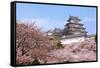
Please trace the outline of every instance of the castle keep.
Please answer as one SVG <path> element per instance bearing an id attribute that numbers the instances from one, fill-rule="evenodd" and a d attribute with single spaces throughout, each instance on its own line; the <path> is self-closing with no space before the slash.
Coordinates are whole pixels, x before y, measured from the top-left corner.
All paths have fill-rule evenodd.
<path id="1" fill-rule="evenodd" d="M 65 26 L 64 30 L 63 33 L 64 31 L 63 35 L 86 35 L 87 31 L 86 33 L 84 26 L 83 28 L 83 24 L 80 23 L 81 19 L 79 19 L 79 18 L 74 16 L 70 16 L 68 20 L 67 19 L 68 22 Z"/>
<path id="2" fill-rule="evenodd" d="M 61 39 L 62 44 L 66 44 L 76 42 L 80 42 L 84 41 L 85 37 L 87 36 L 87 32 L 84 30 L 87 29 L 82 26 L 84 25 L 80 23 L 81 19 L 79 19 L 79 17 L 74 16 L 70 16 L 68 20 L 66 21 L 69 23 L 65 24 L 65 26 L 63 31 L 63 35 Z"/>

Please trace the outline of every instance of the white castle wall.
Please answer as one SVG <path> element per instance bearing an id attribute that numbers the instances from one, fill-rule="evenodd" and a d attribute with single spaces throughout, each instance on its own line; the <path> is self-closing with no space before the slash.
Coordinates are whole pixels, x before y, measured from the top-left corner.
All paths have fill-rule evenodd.
<path id="1" fill-rule="evenodd" d="M 85 37 L 75 37 L 75 38 L 63 39 L 61 41 L 62 44 L 68 44 L 76 42 L 83 42 L 85 39 Z"/>

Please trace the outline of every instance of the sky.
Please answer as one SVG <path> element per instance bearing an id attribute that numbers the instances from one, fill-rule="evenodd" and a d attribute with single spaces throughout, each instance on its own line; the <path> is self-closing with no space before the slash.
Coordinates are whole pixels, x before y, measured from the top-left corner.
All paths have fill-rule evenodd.
<path id="1" fill-rule="evenodd" d="M 16 6 L 16 20 L 19 21 L 23 21 L 29 23 L 36 22 L 36 25 L 44 31 L 47 31 L 51 29 L 51 30 L 55 28 L 59 28 L 64 29 L 64 25 L 69 22 L 67 22 L 67 21 L 70 15 L 71 16 L 77 16 L 81 19 L 83 20 L 79 22 L 85 25 L 83 26 L 85 27 L 87 32 L 89 33 L 87 34 L 95 34 L 96 32 L 96 8 L 94 7 L 90 7 L 70 6 L 54 5 L 41 4 L 21 3 L 17 3 Z"/>

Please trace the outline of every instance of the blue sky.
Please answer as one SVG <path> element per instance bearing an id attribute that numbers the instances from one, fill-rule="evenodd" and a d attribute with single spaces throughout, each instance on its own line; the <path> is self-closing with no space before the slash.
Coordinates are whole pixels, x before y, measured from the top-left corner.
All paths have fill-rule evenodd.
<path id="1" fill-rule="evenodd" d="M 22 3 L 17 3 L 16 10 L 17 21 L 24 21 L 29 23 L 36 22 L 36 24 L 40 29 L 41 27 L 43 31 L 45 31 L 56 28 L 60 28 L 63 29 L 65 24 L 69 22 L 65 21 L 68 20 L 68 19 L 70 15 L 73 16 L 77 16 L 81 19 L 83 20 L 79 22 L 85 25 L 83 26 L 87 29 L 85 30 L 88 31 L 88 34 L 95 34 L 96 32 L 96 8 L 94 7 L 87 7 L 71 6 L 67 6 L 51 5 L 36 4 Z"/>

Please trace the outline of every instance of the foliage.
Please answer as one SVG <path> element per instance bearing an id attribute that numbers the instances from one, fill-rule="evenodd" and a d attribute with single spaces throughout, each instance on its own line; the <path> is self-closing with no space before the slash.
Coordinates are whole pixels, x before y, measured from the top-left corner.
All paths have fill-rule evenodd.
<path id="1" fill-rule="evenodd" d="M 96 60 L 96 43 L 93 38 L 86 38 L 84 42 L 67 44 L 63 45 L 61 44 L 60 40 L 58 40 L 47 35 L 47 33 L 40 31 L 42 30 L 38 28 L 35 24 L 36 23 L 30 24 L 21 23 L 17 22 L 16 25 L 16 64 L 19 65 L 24 65 L 39 64 L 56 63 L 68 62 L 72 62 L 87 61 L 92 61 Z M 54 48 L 52 48 L 56 46 L 54 45 L 56 45 L 58 49 Z"/>
<path id="2" fill-rule="evenodd" d="M 95 35 L 95 41 L 97 41 L 97 35 Z"/>
<path id="3" fill-rule="evenodd" d="M 40 31 L 42 30 L 38 28 L 35 24 L 36 23 L 31 24 L 27 24 L 20 22 L 22 23 L 17 22 L 19 23 L 16 23 L 16 56 L 17 56 L 16 60 L 17 64 L 25 64 L 23 65 L 28 64 L 32 64 L 32 62 L 35 62 L 30 60 L 37 59 L 42 59 L 45 63 L 46 59 L 45 60 L 46 56 L 46 55 L 48 52 L 52 47 L 52 43 L 49 39 L 48 35 L 44 32 Z M 38 62 L 40 61 L 38 60 L 37 60 Z"/>
<path id="4" fill-rule="evenodd" d="M 64 48 L 64 46 L 62 45 L 60 41 L 58 41 L 57 46 L 57 48 Z"/>
<path id="5" fill-rule="evenodd" d="M 69 62 L 75 62 L 88 61 L 95 61 L 96 59 L 96 41 L 95 43 L 94 39 L 90 38 L 86 38 L 88 39 L 85 39 L 85 41 L 79 43 L 79 42 L 69 44 L 65 44 L 64 46 L 65 47 L 61 49 L 57 49 L 50 52 L 50 56 L 51 55 L 57 58 L 61 58 L 60 59 L 55 61 L 58 63 Z M 53 62 L 51 59 L 51 64 Z"/>

